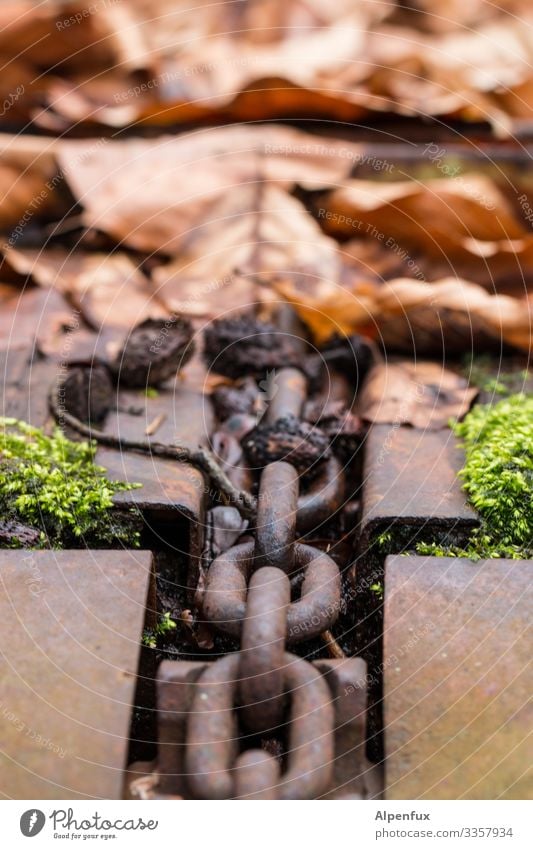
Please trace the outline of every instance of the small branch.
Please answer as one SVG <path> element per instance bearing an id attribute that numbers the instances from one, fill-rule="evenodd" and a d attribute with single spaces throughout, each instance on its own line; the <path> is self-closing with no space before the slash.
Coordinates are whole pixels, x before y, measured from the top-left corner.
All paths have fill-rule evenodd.
<path id="1" fill-rule="evenodd" d="M 345 659 L 346 655 L 338 643 L 330 630 L 325 630 L 327 631 L 322 632 L 320 636 L 326 644 L 327 649 L 331 657 L 337 659 Z"/>
<path id="2" fill-rule="evenodd" d="M 145 431 L 145 435 L 150 436 L 154 435 L 166 419 L 167 418 L 166 413 L 161 413 L 153 419 L 150 424 L 146 427 Z"/>
<path id="3" fill-rule="evenodd" d="M 152 455 L 189 464 L 204 473 L 214 486 L 230 504 L 234 505 L 245 518 L 254 518 L 257 508 L 256 499 L 248 493 L 235 487 L 223 471 L 209 451 L 199 448 L 194 450 L 184 446 L 172 446 L 149 440 L 135 440 L 116 437 L 90 427 L 65 410 L 59 399 L 59 385 L 52 389 L 49 396 L 49 406 L 54 419 L 62 426 L 67 425 L 79 434 L 103 446 L 123 451 L 130 451 Z"/>

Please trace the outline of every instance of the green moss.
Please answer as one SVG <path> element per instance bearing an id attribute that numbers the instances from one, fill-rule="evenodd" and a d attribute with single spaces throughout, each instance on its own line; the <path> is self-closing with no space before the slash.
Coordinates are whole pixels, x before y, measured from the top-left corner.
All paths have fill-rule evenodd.
<path id="1" fill-rule="evenodd" d="M 153 649 L 157 648 L 157 638 L 160 636 L 166 636 L 170 632 L 176 629 L 177 625 L 175 621 L 170 618 L 170 613 L 168 610 L 165 614 L 160 614 L 159 620 L 154 629 L 145 629 L 142 638 L 142 644 Z"/>
<path id="2" fill-rule="evenodd" d="M 383 586 L 382 582 L 378 581 L 370 585 L 370 591 L 376 595 L 379 600 L 383 600 Z"/>
<path id="3" fill-rule="evenodd" d="M 493 405 L 478 405 L 466 416 L 463 422 L 454 425 L 454 431 L 463 441 L 466 458 L 465 466 L 460 474 L 463 480 L 463 487 L 470 501 L 481 517 L 481 525 L 464 548 L 444 547 L 432 543 L 416 546 L 419 553 L 443 556 L 462 556 L 474 559 L 495 557 L 522 558 L 532 557 L 533 549 L 533 396 L 518 394 L 504 399 Z"/>
<path id="4" fill-rule="evenodd" d="M 94 463 L 96 447 L 85 442 L 71 442 L 57 429 L 51 437 L 24 422 L 0 417 L 0 517 L 7 520 L 12 519 L 41 530 L 41 544 L 58 548 L 79 545 L 103 546 L 120 543 L 130 546 L 139 545 L 139 535 L 131 516 L 125 517 L 113 510 L 113 494 L 131 489 L 139 485 L 107 480 L 104 469 Z"/>
<path id="5" fill-rule="evenodd" d="M 393 540 L 393 535 L 391 531 L 384 531 L 377 536 L 375 542 L 377 546 L 381 549 L 388 550 Z"/>
<path id="6" fill-rule="evenodd" d="M 488 355 L 467 356 L 463 361 L 462 372 L 471 385 L 475 386 L 486 394 L 506 396 L 522 391 L 524 385 L 531 377 L 530 371 L 526 368 L 519 369 L 515 367 L 508 371 L 503 371 L 499 360 Z"/>

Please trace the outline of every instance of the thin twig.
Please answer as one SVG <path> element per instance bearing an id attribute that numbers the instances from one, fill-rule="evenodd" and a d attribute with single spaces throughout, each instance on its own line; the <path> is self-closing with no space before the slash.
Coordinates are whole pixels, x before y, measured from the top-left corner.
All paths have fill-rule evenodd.
<path id="1" fill-rule="evenodd" d="M 326 647 L 331 657 L 337 659 L 345 659 L 346 657 L 345 653 L 338 643 L 330 630 L 326 630 L 320 635 L 326 644 Z"/>
<path id="2" fill-rule="evenodd" d="M 152 420 L 145 430 L 145 435 L 150 436 L 154 435 L 166 419 L 167 417 L 166 413 L 162 412 Z"/>
<path id="3" fill-rule="evenodd" d="M 67 425 L 79 434 L 103 446 L 120 450 L 148 454 L 189 464 L 204 473 L 214 486 L 230 504 L 234 505 L 245 518 L 254 518 L 257 508 L 256 499 L 248 493 L 235 487 L 221 468 L 211 453 L 203 448 L 191 449 L 185 446 L 170 445 L 148 440 L 135 440 L 116 437 L 90 427 L 65 410 L 59 399 L 59 391 L 61 387 L 57 385 L 51 389 L 49 397 L 50 410 L 56 421 L 63 426 Z"/>

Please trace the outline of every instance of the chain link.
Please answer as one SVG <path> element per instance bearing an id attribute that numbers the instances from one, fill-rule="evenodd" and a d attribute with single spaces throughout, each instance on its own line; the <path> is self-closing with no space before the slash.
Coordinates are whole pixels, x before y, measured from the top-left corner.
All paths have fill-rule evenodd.
<path id="1" fill-rule="evenodd" d="M 263 772 L 265 759 L 260 759 L 261 778 L 253 780 L 252 786 L 263 791 L 274 791 L 277 799 L 312 799 L 324 792 L 330 784 L 334 757 L 334 711 L 329 689 L 322 675 L 308 662 L 292 654 L 283 653 L 283 687 L 290 701 L 289 740 L 286 769 L 279 779 L 277 787 L 264 787 L 268 777 Z M 240 652 L 226 656 L 210 665 L 198 681 L 188 718 L 186 744 L 186 765 L 189 785 L 196 798 L 218 800 L 235 798 L 237 791 L 235 773 L 237 766 L 238 730 L 237 715 L 234 709 L 239 681 Z M 251 758 L 258 758 L 255 754 L 245 761 L 245 771 L 255 773 Z M 238 783 L 242 796 L 243 782 L 242 777 Z"/>
<path id="2" fill-rule="evenodd" d="M 333 627 L 340 613 L 341 581 L 338 567 L 329 555 L 311 546 L 295 543 L 294 548 L 296 570 L 306 570 L 299 600 L 290 604 L 287 612 L 286 635 L 289 643 L 296 643 L 313 637 Z M 248 581 L 252 570 L 254 550 L 254 542 L 234 546 L 214 561 L 208 572 L 203 601 L 203 611 L 206 619 L 216 626 L 217 630 L 237 637 L 241 636 L 242 626 L 247 610 Z"/>
<path id="3" fill-rule="evenodd" d="M 309 662 L 285 651 L 286 645 L 302 642 L 331 629 L 340 614 L 341 579 L 338 567 L 327 553 L 296 541 L 296 529 L 301 533 L 328 520 L 341 505 L 345 493 L 341 463 L 333 457 L 326 461 L 308 492 L 300 495 L 298 472 L 286 461 L 269 463 L 261 473 L 254 541 L 235 545 L 213 560 L 206 577 L 202 605 L 204 617 L 220 631 L 241 639 L 241 651 L 219 659 L 205 670 L 198 682 L 187 721 L 186 764 L 189 785 L 195 798 L 214 799 L 311 799 L 325 792 L 330 784 L 334 754 L 334 713 L 330 691 L 322 675 Z M 278 375 L 278 391 L 266 415 L 270 423 L 289 414 L 300 416 L 308 387 L 305 377 L 295 369 L 283 369 Z M 277 758 L 257 747 L 239 754 L 240 727 L 253 735 L 283 733 L 283 717 L 289 711 L 287 751 L 283 771 Z M 290 576 L 304 572 L 299 599 L 291 602 Z"/>
<path id="4" fill-rule="evenodd" d="M 285 649 L 287 611 L 290 601 L 290 583 L 286 574 L 277 567 L 261 567 L 251 578 L 247 599 L 246 614 L 242 627 L 239 695 L 243 706 L 242 713 L 243 720 L 248 729 L 255 732 L 273 731 L 281 722 L 284 707 L 282 666 Z"/>

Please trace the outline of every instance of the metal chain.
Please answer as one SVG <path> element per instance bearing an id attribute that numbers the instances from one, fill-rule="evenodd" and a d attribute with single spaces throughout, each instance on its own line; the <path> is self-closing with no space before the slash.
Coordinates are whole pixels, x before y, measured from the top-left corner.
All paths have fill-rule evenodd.
<path id="1" fill-rule="evenodd" d="M 286 652 L 286 645 L 303 641 L 329 630 L 338 618 L 341 600 L 341 581 L 339 569 L 330 556 L 316 548 L 296 542 L 296 532 L 327 520 L 342 502 L 344 487 L 340 465 L 335 458 L 329 460 L 310 491 L 300 496 L 298 472 L 287 462 L 280 461 L 268 464 L 261 474 L 254 541 L 234 546 L 213 560 L 207 574 L 202 605 L 205 618 L 221 631 L 240 638 L 241 651 L 216 661 L 200 677 L 189 716 L 187 728 L 186 766 L 193 796 L 208 799 L 245 798 L 311 799 L 328 789 L 333 759 L 333 709 L 327 684 L 310 663 Z M 251 733 L 273 734 L 280 727 L 286 710 L 290 711 L 288 764 L 282 774 L 276 758 L 258 748 L 239 754 L 237 748 L 239 722 Z M 301 415 L 307 383 L 299 371 L 287 369 L 280 372 L 278 394 L 267 415 L 271 422 L 289 413 Z M 299 601 L 290 601 L 290 576 L 304 571 Z"/>
<path id="2" fill-rule="evenodd" d="M 285 692 L 290 695 L 289 746 L 286 771 L 279 777 L 268 759 L 258 757 L 258 750 L 251 750 L 244 762 L 244 769 L 249 783 L 247 788 L 242 776 L 236 780 L 234 776 L 243 763 L 237 758 L 238 726 L 235 705 L 240 672 L 241 653 L 234 653 L 226 656 L 210 665 L 198 680 L 188 719 L 185 762 L 189 785 L 195 798 L 216 800 L 236 798 L 238 785 L 241 798 L 250 791 L 252 799 L 257 792 L 272 794 L 261 798 L 296 799 L 313 799 L 325 791 L 330 783 L 334 757 L 334 709 L 328 686 L 322 675 L 307 661 L 288 653 L 283 654 L 283 684 Z"/>

